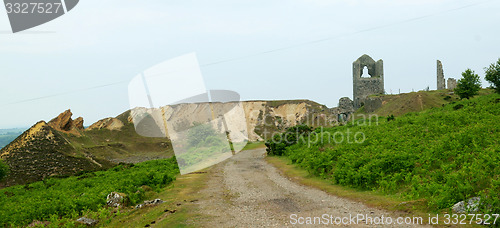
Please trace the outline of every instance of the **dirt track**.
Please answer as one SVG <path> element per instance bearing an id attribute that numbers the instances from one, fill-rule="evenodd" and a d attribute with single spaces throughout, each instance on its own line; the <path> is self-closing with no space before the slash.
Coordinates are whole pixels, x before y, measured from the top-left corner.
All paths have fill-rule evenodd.
<path id="1" fill-rule="evenodd" d="M 362 204 L 330 195 L 320 190 L 295 183 L 280 174 L 278 170 L 264 160 L 265 149 L 257 149 L 241 152 L 224 162 L 217 165 L 209 171 L 208 187 L 201 191 L 203 197 L 197 203 L 201 213 L 209 217 L 209 219 L 195 222 L 196 226 L 211 227 L 261 227 L 265 226 L 282 227 L 296 226 L 292 223 L 299 220 L 291 219 L 290 215 L 295 214 L 299 217 L 320 217 L 324 214 L 342 218 L 361 214 L 373 217 L 391 216 L 395 221 L 399 216 L 381 210 L 370 208 Z M 345 220 L 351 226 L 367 226 L 363 220 L 360 224 L 353 224 Z M 319 224 L 317 220 L 315 226 L 335 226 L 340 224 Z M 385 227 L 388 225 L 370 225 L 370 227 Z M 396 227 L 407 227 L 407 225 L 396 225 Z"/>

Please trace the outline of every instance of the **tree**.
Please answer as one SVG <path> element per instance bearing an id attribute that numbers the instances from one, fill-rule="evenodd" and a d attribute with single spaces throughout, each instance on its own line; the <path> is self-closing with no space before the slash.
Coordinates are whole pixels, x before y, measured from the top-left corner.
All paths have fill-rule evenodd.
<path id="1" fill-rule="evenodd" d="M 492 86 L 496 91 L 498 93 L 500 93 L 500 57 L 496 63 L 492 63 L 488 68 L 485 68 L 485 80 L 487 80 Z"/>
<path id="2" fill-rule="evenodd" d="M 462 78 L 458 81 L 457 86 L 454 91 L 459 95 L 461 99 L 465 98 L 470 99 L 468 98 L 472 97 L 477 94 L 481 87 L 481 84 L 479 76 L 473 71 L 471 69 L 467 69 L 466 71 L 462 73 Z"/>
<path id="3" fill-rule="evenodd" d="M 0 160 L 0 181 L 4 179 L 3 178 L 7 176 L 9 171 L 9 167 L 4 163 L 2 162 L 4 161 Z"/>

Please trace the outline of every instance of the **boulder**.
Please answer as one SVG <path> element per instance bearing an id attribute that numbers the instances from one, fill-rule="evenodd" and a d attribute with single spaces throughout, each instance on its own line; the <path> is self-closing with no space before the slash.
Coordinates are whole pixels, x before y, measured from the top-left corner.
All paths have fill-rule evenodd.
<path id="1" fill-rule="evenodd" d="M 111 207 L 118 207 L 127 206 L 129 202 L 128 200 L 128 196 L 127 195 L 123 193 L 111 192 L 111 193 L 107 195 L 107 205 Z"/>
<path id="2" fill-rule="evenodd" d="M 138 206 L 134 207 L 137 209 L 142 208 L 148 206 L 153 206 L 164 203 L 165 202 L 160 199 L 153 199 L 155 200 L 146 201 L 145 200 L 143 204 L 136 205 Z"/>
<path id="3" fill-rule="evenodd" d="M 98 221 L 98 220 L 91 219 L 86 217 L 82 217 L 78 219 L 77 218 L 77 222 L 81 223 L 81 224 L 89 226 L 93 226 L 97 225 Z"/>
<path id="4" fill-rule="evenodd" d="M 477 212 L 480 201 L 480 197 L 473 197 L 467 200 L 467 206 L 464 201 L 461 201 L 455 204 L 452 208 L 453 212 L 457 213 L 476 212 Z"/>

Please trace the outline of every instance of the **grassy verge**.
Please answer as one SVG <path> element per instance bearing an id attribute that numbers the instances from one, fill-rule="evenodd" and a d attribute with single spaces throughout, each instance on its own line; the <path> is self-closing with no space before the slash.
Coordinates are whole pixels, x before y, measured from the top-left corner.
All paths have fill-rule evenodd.
<path id="1" fill-rule="evenodd" d="M 178 175 L 176 181 L 163 191 L 148 196 L 149 199 L 160 198 L 166 202 L 154 207 L 148 207 L 140 209 L 127 209 L 113 219 L 110 223 L 103 227 L 144 227 L 147 225 L 153 225 L 160 227 L 195 227 L 194 223 L 202 216 L 197 212 L 197 208 L 194 203 L 201 197 L 199 191 L 204 187 L 207 176 L 207 172 L 199 172 L 199 173 L 183 175 Z"/>
<path id="2" fill-rule="evenodd" d="M 265 142 L 248 142 L 246 146 L 242 149 L 245 150 L 250 150 L 255 149 L 264 148 L 266 147 L 264 143 Z"/>

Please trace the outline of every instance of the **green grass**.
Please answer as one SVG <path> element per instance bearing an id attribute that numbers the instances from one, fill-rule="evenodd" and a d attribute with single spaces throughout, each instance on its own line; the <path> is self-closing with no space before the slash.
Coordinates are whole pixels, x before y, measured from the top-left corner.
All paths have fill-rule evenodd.
<path id="1" fill-rule="evenodd" d="M 409 113 L 390 121 L 380 117 L 378 124 L 349 123 L 345 126 L 324 129 L 321 133 L 317 128 L 318 141 L 310 143 L 299 140 L 298 144 L 287 147 L 284 153 L 292 162 L 307 170 L 311 174 L 331 181 L 336 184 L 362 190 L 375 190 L 388 195 L 394 195 L 405 201 L 422 201 L 426 209 L 432 211 L 447 211 L 456 202 L 475 196 L 482 196 L 484 203 L 480 211 L 484 213 L 500 213 L 500 170 L 497 166 L 500 162 L 500 94 L 491 94 L 476 97 L 472 99 L 453 102 L 443 107 L 430 109 L 419 113 Z M 361 143 L 349 143 L 348 140 L 355 142 L 354 135 L 364 135 L 366 139 Z M 341 135 L 345 137 L 343 142 L 339 144 Z"/>
<path id="2" fill-rule="evenodd" d="M 264 142 L 248 142 L 242 150 L 242 151 L 245 150 L 252 150 L 254 149 L 265 148 L 265 146 Z"/>
<path id="3" fill-rule="evenodd" d="M 100 212 L 104 215 L 110 211 L 102 209 L 106 202 L 106 195 L 114 191 L 127 194 L 129 200 L 132 205 L 139 203 L 146 198 L 147 194 L 142 186 L 148 186 L 155 191 L 159 191 L 174 180 L 178 172 L 178 168 L 175 158 L 170 159 L 150 161 L 132 165 L 120 165 L 106 171 L 91 172 L 62 179 L 49 178 L 39 182 L 0 189 L 0 226 L 24 226 L 35 220 L 56 222 L 61 223 L 71 222 L 79 216 L 92 212 Z"/>
<path id="4" fill-rule="evenodd" d="M 419 112 L 433 108 L 437 108 L 450 103 L 459 101 L 459 97 L 448 90 L 436 90 L 434 91 L 423 91 L 391 95 L 375 95 L 372 97 L 381 97 L 383 101 L 383 106 L 371 113 L 366 113 L 363 107 L 355 112 L 355 117 L 359 114 L 376 114 L 379 116 L 386 116 L 391 115 L 400 116 L 410 112 Z M 483 89 L 479 91 L 479 95 L 482 96 L 494 93 L 494 91 L 490 89 Z"/>

